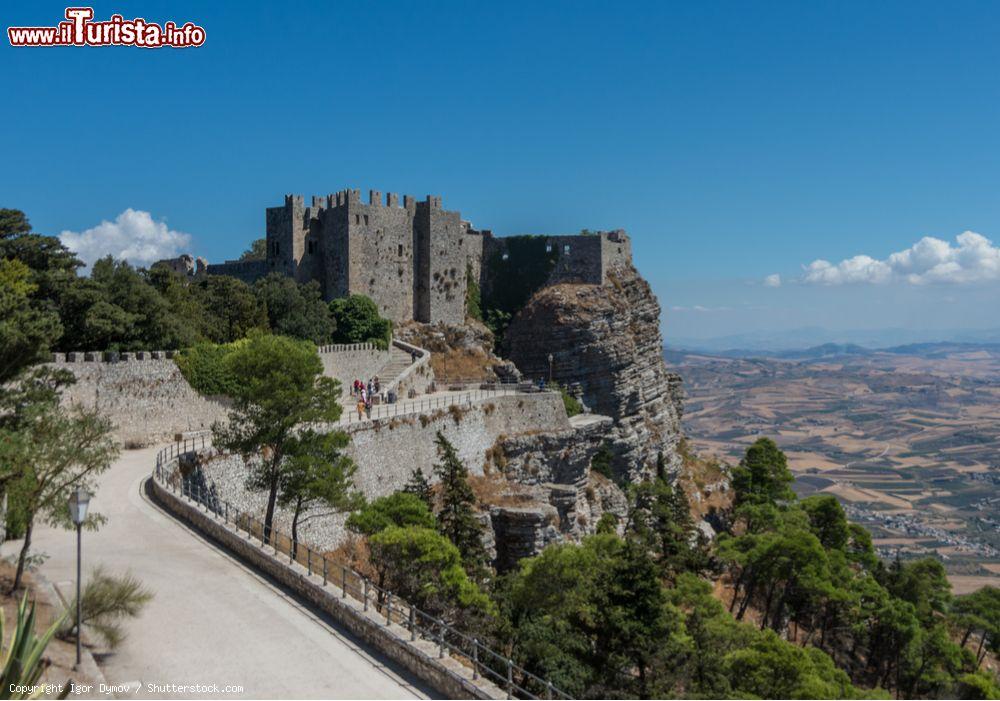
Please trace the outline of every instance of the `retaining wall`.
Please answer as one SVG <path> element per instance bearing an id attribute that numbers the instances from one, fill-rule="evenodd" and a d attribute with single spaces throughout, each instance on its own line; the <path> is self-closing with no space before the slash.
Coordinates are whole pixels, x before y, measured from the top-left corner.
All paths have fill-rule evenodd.
<path id="1" fill-rule="evenodd" d="M 97 409 L 114 423 L 116 439 L 130 446 L 142 446 L 173 438 L 176 433 L 209 428 L 214 421 L 226 419 L 227 405 L 223 400 L 203 397 L 191 388 L 172 359 L 166 359 L 167 352 L 139 353 L 71 353 L 54 355 L 52 366 L 70 370 L 78 380 L 63 391 L 63 403 Z"/>
<path id="2" fill-rule="evenodd" d="M 323 364 L 324 375 L 335 378 L 340 384 L 343 395 L 350 393 L 352 382 L 357 379 L 366 381 L 376 375 L 381 375 L 381 371 L 391 362 L 391 354 L 389 350 L 380 350 L 371 343 L 334 346 L 321 346 L 318 351 Z"/>
<path id="3" fill-rule="evenodd" d="M 473 474 L 482 474 L 486 453 L 501 436 L 564 430 L 570 428 L 561 397 L 557 392 L 539 393 L 506 395 L 484 400 L 470 406 L 454 406 L 425 413 L 343 427 L 352 437 L 348 451 L 358 466 L 356 480 L 360 489 L 370 498 L 386 495 L 402 488 L 415 467 L 421 466 L 427 475 L 429 466 L 439 462 L 434 437 L 439 430 L 455 447 L 459 457 Z"/>
<path id="4" fill-rule="evenodd" d="M 332 583 L 324 587 L 322 576 L 309 574 L 305 568 L 278 558 L 259 546 L 259 542 L 240 534 L 231 526 L 167 490 L 153 478 L 149 478 L 145 486 L 153 499 L 174 516 L 187 523 L 258 570 L 266 574 L 311 604 L 332 616 L 337 622 L 366 643 L 405 668 L 448 698 L 506 699 L 506 693 L 485 679 L 472 680 L 472 670 L 448 655 L 439 658 L 438 647 L 431 641 L 421 640 L 409 641 L 409 631 L 395 623 L 387 626 L 384 618 L 373 610 L 364 611 L 362 604 L 350 597 L 342 597 L 341 591 Z"/>

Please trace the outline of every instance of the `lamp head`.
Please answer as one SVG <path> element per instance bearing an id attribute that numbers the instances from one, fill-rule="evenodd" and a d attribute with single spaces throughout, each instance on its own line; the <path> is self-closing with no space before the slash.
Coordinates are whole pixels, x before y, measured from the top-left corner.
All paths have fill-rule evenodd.
<path id="1" fill-rule="evenodd" d="M 71 519 L 75 525 L 80 526 L 85 520 L 88 506 L 91 495 L 82 487 L 77 487 L 71 494 L 69 498 L 69 508 Z"/>

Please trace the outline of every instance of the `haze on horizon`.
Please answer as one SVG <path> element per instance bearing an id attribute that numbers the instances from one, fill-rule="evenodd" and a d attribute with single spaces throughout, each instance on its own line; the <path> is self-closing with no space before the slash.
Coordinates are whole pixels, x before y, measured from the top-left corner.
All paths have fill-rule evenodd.
<path id="1" fill-rule="evenodd" d="M 755 334 L 786 338 L 805 328 L 855 341 L 872 331 L 930 340 L 1000 328 L 1000 172 L 996 163 L 1000 6 L 915 3 L 620 5 L 613 10 L 574 2 L 469 7 L 461 4 L 292 7 L 251 1 L 238 6 L 144 2 L 143 13 L 152 20 L 194 20 L 208 31 L 205 47 L 185 50 L 95 49 L 17 49 L 1 45 L 9 104 L 16 105 L 0 183 L 4 206 L 26 210 L 37 230 L 62 236 L 88 263 L 107 252 L 141 265 L 188 250 L 216 261 L 234 257 L 263 232 L 264 207 L 280 204 L 283 193 L 319 194 L 345 187 L 443 196 L 445 206 L 500 235 L 625 228 L 633 238 L 636 263 L 661 300 L 665 341 Z M 65 6 L 43 2 L 7 10 L 9 25 L 43 25 L 58 22 Z M 70 104 L 77 127 L 71 135 L 61 128 Z M 116 8 L 96 8 L 99 20 Z"/>

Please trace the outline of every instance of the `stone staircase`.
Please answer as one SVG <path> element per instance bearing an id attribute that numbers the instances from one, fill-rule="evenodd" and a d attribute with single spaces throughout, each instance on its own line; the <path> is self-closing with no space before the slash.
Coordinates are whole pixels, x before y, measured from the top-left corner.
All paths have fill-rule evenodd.
<path id="1" fill-rule="evenodd" d="M 391 358 L 389 363 L 379 373 L 380 380 L 383 386 L 387 386 L 395 381 L 411 364 L 411 353 L 391 345 Z"/>

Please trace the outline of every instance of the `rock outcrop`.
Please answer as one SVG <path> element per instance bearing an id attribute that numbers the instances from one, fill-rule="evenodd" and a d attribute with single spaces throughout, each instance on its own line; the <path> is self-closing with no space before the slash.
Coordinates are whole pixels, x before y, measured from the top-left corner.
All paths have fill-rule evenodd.
<path id="1" fill-rule="evenodd" d="M 613 454 L 612 468 L 616 477 L 636 481 L 654 473 L 658 456 L 662 454 L 667 470 L 677 474 L 682 463 L 676 447 L 681 437 L 682 394 L 680 377 L 668 371 L 662 358 L 662 340 L 659 328 L 660 306 L 647 283 L 630 264 L 613 269 L 604 285 L 561 284 L 541 289 L 512 320 L 504 336 L 504 353 L 530 378 L 552 378 L 565 386 L 578 385 L 582 401 L 590 411 L 612 417 L 614 424 L 604 436 Z"/>

